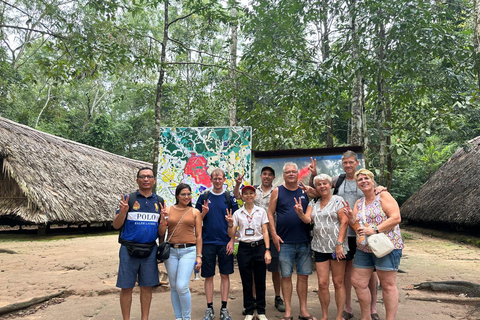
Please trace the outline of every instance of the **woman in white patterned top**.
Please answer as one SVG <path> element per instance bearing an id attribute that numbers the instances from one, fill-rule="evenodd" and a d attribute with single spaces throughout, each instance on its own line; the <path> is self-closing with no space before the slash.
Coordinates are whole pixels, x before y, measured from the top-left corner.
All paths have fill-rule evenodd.
<path id="1" fill-rule="evenodd" d="M 348 220 L 344 213 L 343 207 L 345 206 L 343 198 L 339 196 L 331 194 L 332 182 L 332 178 L 325 174 L 319 174 L 314 179 L 314 187 L 321 197 L 311 201 L 305 213 L 303 211 L 300 202 L 294 207 L 300 219 L 305 223 L 310 223 L 314 225 L 313 232 L 313 238 L 311 246 L 315 256 L 316 268 L 319 288 L 318 294 L 322 309 L 322 320 L 326 320 L 328 316 L 328 307 L 330 302 L 329 283 L 329 274 L 331 269 L 335 292 L 335 300 L 337 308 L 336 320 L 342 320 L 342 313 L 345 302 L 345 297 L 344 277 L 346 261 L 345 256 L 348 251 L 348 241 L 346 241 L 347 224 Z"/>

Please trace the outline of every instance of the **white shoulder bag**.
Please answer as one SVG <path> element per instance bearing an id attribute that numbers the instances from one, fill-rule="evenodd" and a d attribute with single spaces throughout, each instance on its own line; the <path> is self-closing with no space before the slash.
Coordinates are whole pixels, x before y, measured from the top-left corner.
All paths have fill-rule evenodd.
<path id="1" fill-rule="evenodd" d="M 368 245 L 377 258 L 383 257 L 387 255 L 394 250 L 394 246 L 390 240 L 385 233 L 381 232 L 380 233 L 368 236 L 367 237 L 367 241 Z M 362 209 L 363 219 L 365 219 L 365 203 L 366 199 L 364 198 Z"/>

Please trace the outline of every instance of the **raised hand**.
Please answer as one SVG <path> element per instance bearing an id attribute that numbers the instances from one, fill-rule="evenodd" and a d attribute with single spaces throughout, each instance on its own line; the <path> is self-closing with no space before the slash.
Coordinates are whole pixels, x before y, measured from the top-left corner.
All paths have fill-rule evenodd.
<path id="1" fill-rule="evenodd" d="M 295 202 L 294 208 L 296 212 L 298 215 L 302 215 L 304 214 L 302 205 L 301 200 L 302 199 L 298 198 L 298 202 L 296 198 L 294 198 Z"/>
<path id="2" fill-rule="evenodd" d="M 169 216 L 169 214 L 166 209 L 166 205 L 161 203 L 159 203 L 161 209 L 160 213 L 164 220 L 168 220 Z"/>
<path id="3" fill-rule="evenodd" d="M 311 192 L 315 192 L 315 189 L 313 187 L 305 185 L 305 184 L 302 183 L 304 182 L 299 182 L 299 185 L 300 189 L 301 189 L 310 196 L 313 193 Z"/>
<path id="4" fill-rule="evenodd" d="M 317 162 L 315 158 L 310 157 L 310 163 L 308 167 L 308 168 L 313 176 L 316 176 L 317 174 L 317 166 L 316 162 Z"/>
<path id="5" fill-rule="evenodd" d="M 233 221 L 232 209 L 228 209 L 228 207 L 226 210 L 227 214 L 225 216 L 225 220 L 229 223 L 227 224 L 232 225 Z"/>
<path id="6" fill-rule="evenodd" d="M 202 206 L 202 215 L 205 216 L 209 211 L 209 200 L 205 200 L 203 205 Z"/>
<path id="7" fill-rule="evenodd" d="M 130 195 L 128 194 L 125 199 L 124 195 L 121 196 L 120 204 L 119 207 L 120 213 L 124 214 L 128 212 L 129 208 L 128 201 L 129 201 L 129 197 Z"/>
<path id="8" fill-rule="evenodd" d="M 244 174 L 238 174 L 236 178 L 235 176 L 235 181 L 237 185 L 241 185 L 241 184 L 243 181 Z"/>
<path id="9" fill-rule="evenodd" d="M 344 209 L 344 214 L 349 218 L 347 219 L 352 220 L 354 219 L 353 214 L 353 212 L 351 208 L 350 207 L 349 203 L 345 201 L 342 201 L 342 203 L 344 206 L 343 211 Z"/>

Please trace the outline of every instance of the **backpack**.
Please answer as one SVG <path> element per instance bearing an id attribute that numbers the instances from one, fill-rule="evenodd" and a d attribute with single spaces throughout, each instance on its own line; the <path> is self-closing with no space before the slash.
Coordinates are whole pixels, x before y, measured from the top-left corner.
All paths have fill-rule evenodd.
<path id="1" fill-rule="evenodd" d="M 333 193 L 334 195 L 338 194 L 338 191 L 341 184 L 342 184 L 346 177 L 346 174 L 344 173 L 342 174 L 340 174 L 335 184 Z"/>
<path id="2" fill-rule="evenodd" d="M 133 208 L 134 204 L 137 200 L 137 192 L 133 192 L 129 194 L 129 199 L 128 203 L 129 207 L 129 210 L 127 213 L 123 224 L 119 231 L 118 242 L 121 243 L 122 243 L 121 237 L 120 237 L 123 231 L 125 226 L 125 222 L 128 216 L 128 213 L 129 212 L 130 212 L 130 208 Z M 160 208 L 165 205 L 164 199 L 161 197 L 153 193 L 157 198 L 157 201 L 160 206 Z M 159 221 L 161 218 L 161 214 L 159 217 Z"/>

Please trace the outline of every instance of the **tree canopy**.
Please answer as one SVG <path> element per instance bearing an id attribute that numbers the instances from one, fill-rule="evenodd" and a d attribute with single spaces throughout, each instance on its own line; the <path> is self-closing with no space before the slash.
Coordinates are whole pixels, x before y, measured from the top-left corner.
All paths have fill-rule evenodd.
<path id="1" fill-rule="evenodd" d="M 249 125 L 253 127 L 253 149 L 268 150 L 354 145 L 364 145 L 367 166 L 375 171 L 378 181 L 390 188 L 401 203 L 413 193 L 456 148 L 480 134 L 479 89 L 480 83 L 479 12 L 477 0 L 426 1 L 422 0 L 375 1 L 369 0 L 253 0 L 249 2 L 210 0 L 109 0 L 0 0 L 0 115 L 44 131 L 132 158 L 154 162 L 160 127 Z"/>

